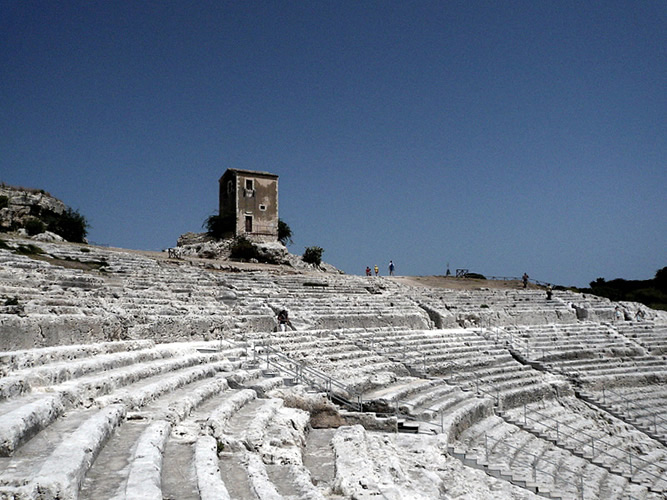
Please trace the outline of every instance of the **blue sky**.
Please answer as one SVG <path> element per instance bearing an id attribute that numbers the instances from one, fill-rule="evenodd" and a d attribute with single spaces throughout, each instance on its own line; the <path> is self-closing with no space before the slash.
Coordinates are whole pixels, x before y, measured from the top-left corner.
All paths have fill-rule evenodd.
<path id="1" fill-rule="evenodd" d="M 324 247 L 324 260 L 351 274 L 377 263 L 384 273 L 391 258 L 399 274 L 428 275 L 463 268 L 489 275 L 520 276 L 524 271 L 539 280 L 583 286 L 597 277 L 647 279 L 667 263 L 667 89 L 667 3 L 656 1 L 283 1 L 137 2 L 0 0 L 0 181 L 44 189 L 87 216 L 90 241 L 121 247 L 158 250 L 173 246 L 181 233 L 201 230 L 203 220 L 217 209 L 217 180 L 228 167 L 269 171 L 280 176 L 280 216 L 294 231 L 293 254 L 313 245 Z"/>

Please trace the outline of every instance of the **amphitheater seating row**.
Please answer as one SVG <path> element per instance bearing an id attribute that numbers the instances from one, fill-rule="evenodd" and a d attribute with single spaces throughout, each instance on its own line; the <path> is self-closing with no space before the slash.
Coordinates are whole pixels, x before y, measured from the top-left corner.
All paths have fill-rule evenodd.
<path id="1" fill-rule="evenodd" d="M 646 498 L 649 493 L 647 486 L 633 483 L 621 474 L 614 473 L 595 463 L 517 426 L 508 422 L 499 416 L 490 416 L 472 425 L 462 432 L 452 448 L 452 452 L 489 471 L 516 483 L 522 483 L 532 489 L 546 494 L 557 493 L 562 498 L 608 499 L 633 498 Z"/>

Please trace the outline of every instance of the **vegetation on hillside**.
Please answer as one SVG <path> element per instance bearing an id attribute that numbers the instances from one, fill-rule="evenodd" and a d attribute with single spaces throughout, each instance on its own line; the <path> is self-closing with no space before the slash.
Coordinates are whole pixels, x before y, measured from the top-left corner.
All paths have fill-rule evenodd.
<path id="1" fill-rule="evenodd" d="M 46 224 L 46 229 L 49 231 L 59 235 L 69 242 L 84 243 L 88 232 L 89 224 L 83 215 L 76 210 L 69 208 L 61 214 L 57 214 L 50 212 L 40 215 L 40 219 Z"/>
<path id="2" fill-rule="evenodd" d="M 667 267 L 664 267 L 657 271 L 654 278 L 649 280 L 627 280 L 618 278 L 608 281 L 601 277 L 590 283 L 590 288 L 577 289 L 580 292 L 593 294 L 599 296 L 608 298 L 614 301 L 629 301 L 638 302 L 655 309 L 667 310 Z"/>
<path id="3" fill-rule="evenodd" d="M 49 231 L 58 235 L 70 242 L 85 243 L 88 232 L 89 224 L 85 217 L 76 210 L 68 208 L 61 214 L 36 204 L 30 206 L 30 217 L 23 219 L 13 220 L 10 227 L 3 226 L 3 231 L 15 231 L 22 228 L 31 236 Z M 53 197 L 45 190 L 11 186 L 0 183 L 1 188 L 17 191 L 21 191 Z M 0 209 L 11 208 L 10 197 L 3 195 L 0 198 Z"/>
<path id="4" fill-rule="evenodd" d="M 303 261 L 318 266 L 321 264 L 322 255 L 324 251 L 321 247 L 315 246 L 306 248 L 302 257 Z"/>
<path id="5" fill-rule="evenodd" d="M 254 259 L 259 260 L 260 255 L 256 246 L 250 241 L 243 236 L 239 236 L 234 241 L 230 249 L 230 257 L 233 259 L 237 259 L 247 261 Z"/>
<path id="6" fill-rule="evenodd" d="M 233 234 L 235 226 L 235 218 L 233 214 L 231 215 L 211 215 L 204 221 L 203 226 L 205 228 L 208 235 L 216 240 L 220 240 L 230 236 Z"/>
<path id="7" fill-rule="evenodd" d="M 293 235 L 292 231 L 288 224 L 281 219 L 279 219 L 278 224 L 278 241 L 286 246 L 293 243 L 292 237 Z"/>

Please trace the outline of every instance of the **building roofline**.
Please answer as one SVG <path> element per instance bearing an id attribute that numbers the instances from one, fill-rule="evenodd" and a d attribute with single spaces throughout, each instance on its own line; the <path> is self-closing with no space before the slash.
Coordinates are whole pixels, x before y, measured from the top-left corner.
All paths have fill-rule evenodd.
<path id="1" fill-rule="evenodd" d="M 260 171 L 255 171 L 242 169 L 238 169 L 230 168 L 225 171 L 219 180 L 220 180 L 224 177 L 229 173 L 244 174 L 250 174 L 254 176 L 268 177 L 277 179 L 279 177 L 277 174 L 273 174 L 268 172 Z"/>

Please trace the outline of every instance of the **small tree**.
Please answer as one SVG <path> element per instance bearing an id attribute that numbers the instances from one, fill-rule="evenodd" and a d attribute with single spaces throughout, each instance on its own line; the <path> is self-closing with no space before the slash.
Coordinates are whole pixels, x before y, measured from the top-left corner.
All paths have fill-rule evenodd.
<path id="1" fill-rule="evenodd" d="M 293 243 L 292 238 L 293 234 L 291 229 L 282 219 L 278 219 L 278 241 L 286 246 Z"/>
<path id="2" fill-rule="evenodd" d="M 87 230 L 89 225 L 84 216 L 75 210 L 68 208 L 65 212 L 51 219 L 48 224 L 47 229 L 59 235 L 69 242 L 84 243 L 87 235 Z"/>
<path id="3" fill-rule="evenodd" d="M 218 240 L 222 239 L 225 235 L 234 231 L 235 223 L 235 219 L 233 215 L 211 215 L 204 221 L 203 225 L 206 229 L 208 235 Z"/>
<path id="4" fill-rule="evenodd" d="M 45 232 L 45 227 L 44 223 L 40 220 L 36 218 L 30 218 L 25 222 L 24 227 L 29 236 L 33 236 Z"/>
<path id="5" fill-rule="evenodd" d="M 321 258 L 324 251 L 321 247 L 315 246 L 307 247 L 302 257 L 303 261 L 318 266 L 321 264 Z"/>
<path id="6" fill-rule="evenodd" d="M 258 261 L 260 256 L 256 246 L 251 242 L 243 236 L 239 236 L 234 242 L 230 249 L 230 256 L 237 259 L 244 260 L 257 259 Z"/>

